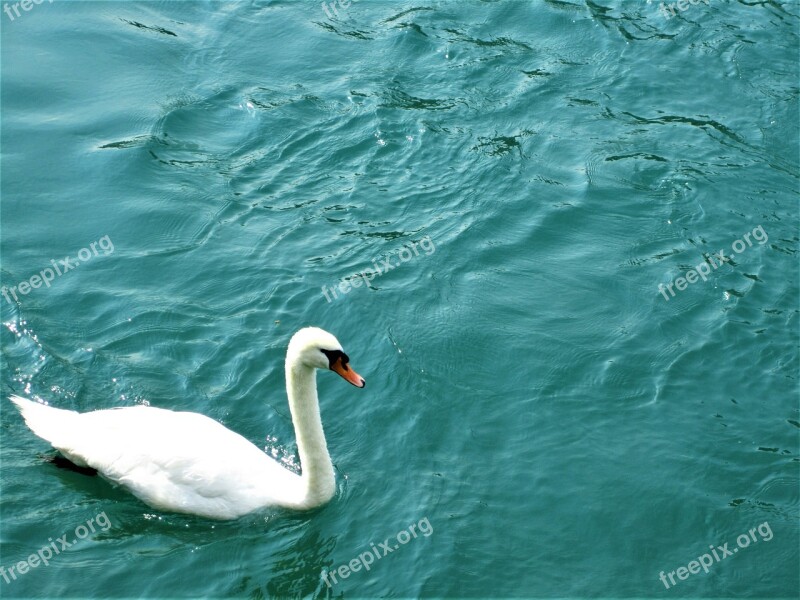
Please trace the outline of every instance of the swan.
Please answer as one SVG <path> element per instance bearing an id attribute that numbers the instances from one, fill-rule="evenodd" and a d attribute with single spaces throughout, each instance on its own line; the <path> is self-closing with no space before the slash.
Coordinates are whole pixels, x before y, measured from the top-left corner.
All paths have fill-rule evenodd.
<path id="1" fill-rule="evenodd" d="M 363 388 L 366 381 L 349 366 L 349 358 L 333 335 L 315 326 L 298 330 L 289 342 L 285 363 L 286 388 L 301 464 L 302 476 L 290 471 L 245 438 L 205 415 L 191 412 L 180 412 L 148 406 L 119 407 L 83 413 L 55 408 L 14 395 L 9 398 L 17 406 L 29 428 L 77 466 L 93 468 L 106 479 L 125 488 L 149 506 L 160 510 L 192 514 L 215 519 L 233 519 L 262 508 L 271 506 L 299 510 L 315 508 L 328 502 L 335 493 L 334 472 L 321 421 L 316 385 L 316 369 L 330 369 L 355 386 Z"/>

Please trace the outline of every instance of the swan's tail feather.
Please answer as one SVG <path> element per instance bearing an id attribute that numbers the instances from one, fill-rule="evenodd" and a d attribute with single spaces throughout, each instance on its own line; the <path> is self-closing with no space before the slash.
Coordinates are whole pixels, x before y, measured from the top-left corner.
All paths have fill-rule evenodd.
<path id="1" fill-rule="evenodd" d="M 71 428 L 79 414 L 75 411 L 60 409 L 26 399 L 17 395 L 12 395 L 8 398 L 16 405 L 25 421 L 26 425 L 39 437 L 51 443 L 57 449 L 65 445 L 65 434 L 69 434 Z"/>

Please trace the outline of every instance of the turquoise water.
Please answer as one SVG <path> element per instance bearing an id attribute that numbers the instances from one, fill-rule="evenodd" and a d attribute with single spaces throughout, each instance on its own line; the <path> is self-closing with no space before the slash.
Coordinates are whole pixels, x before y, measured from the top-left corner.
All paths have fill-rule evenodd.
<path id="1" fill-rule="evenodd" d="M 63 535 L 75 544 L 0 586 L 6 597 L 798 597 L 800 414 L 798 407 L 798 3 L 708 1 L 666 15 L 647 1 L 361 1 L 327 15 L 319 2 L 57 2 L 36 4 L 2 20 L 2 286 L 2 435 L 0 564 L 6 571 Z M 292 332 L 311 323 L 338 336 L 368 386 L 358 391 L 330 373 L 318 374 L 323 420 L 337 474 L 338 494 L 328 506 L 304 515 L 268 510 L 225 523 L 156 511 L 101 480 L 57 468 L 45 460 L 53 452 L 27 429 L 5 396 L 14 392 L 80 411 L 141 403 L 208 414 L 285 461 L 298 462 L 284 388 L 283 357 Z M 338 570 L 388 540 L 392 551 L 359 571 Z M 41 281 L 66 258 L 71 270 Z M 691 562 L 713 560 L 706 573 Z"/>

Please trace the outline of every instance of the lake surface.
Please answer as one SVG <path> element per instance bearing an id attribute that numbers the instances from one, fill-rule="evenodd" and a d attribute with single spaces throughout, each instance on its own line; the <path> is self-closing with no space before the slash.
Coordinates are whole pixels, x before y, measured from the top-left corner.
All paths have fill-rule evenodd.
<path id="1" fill-rule="evenodd" d="M 471 598 L 504 597 L 798 597 L 800 462 L 798 259 L 798 51 L 800 8 L 796 2 L 711 1 L 676 5 L 644 1 L 367 1 L 321 6 L 320 2 L 44 2 L 0 13 L 2 64 L 2 348 L 0 558 L 2 595 L 9 597 Z M 330 373 L 318 373 L 322 416 L 337 475 L 337 496 L 311 514 L 267 509 L 228 523 L 156 511 L 99 478 L 55 468 L 48 445 L 31 433 L 6 397 L 13 392 L 79 411 L 140 404 L 205 413 L 297 468 L 296 443 L 285 396 L 283 362 L 290 335 L 312 323 L 335 333 L 368 386 L 358 391 Z M 58 548 L 48 564 L 18 566 L 45 547 Z"/>

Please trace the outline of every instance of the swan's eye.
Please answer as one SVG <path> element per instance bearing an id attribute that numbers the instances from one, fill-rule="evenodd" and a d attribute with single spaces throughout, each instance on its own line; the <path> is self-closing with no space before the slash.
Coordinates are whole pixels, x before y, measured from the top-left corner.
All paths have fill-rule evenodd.
<path id="1" fill-rule="evenodd" d="M 333 366 L 336 362 L 340 360 L 342 366 L 346 371 L 348 368 L 349 358 L 347 354 L 340 350 L 327 350 L 321 348 L 320 351 L 327 357 L 329 364 L 329 368 L 333 368 Z"/>

